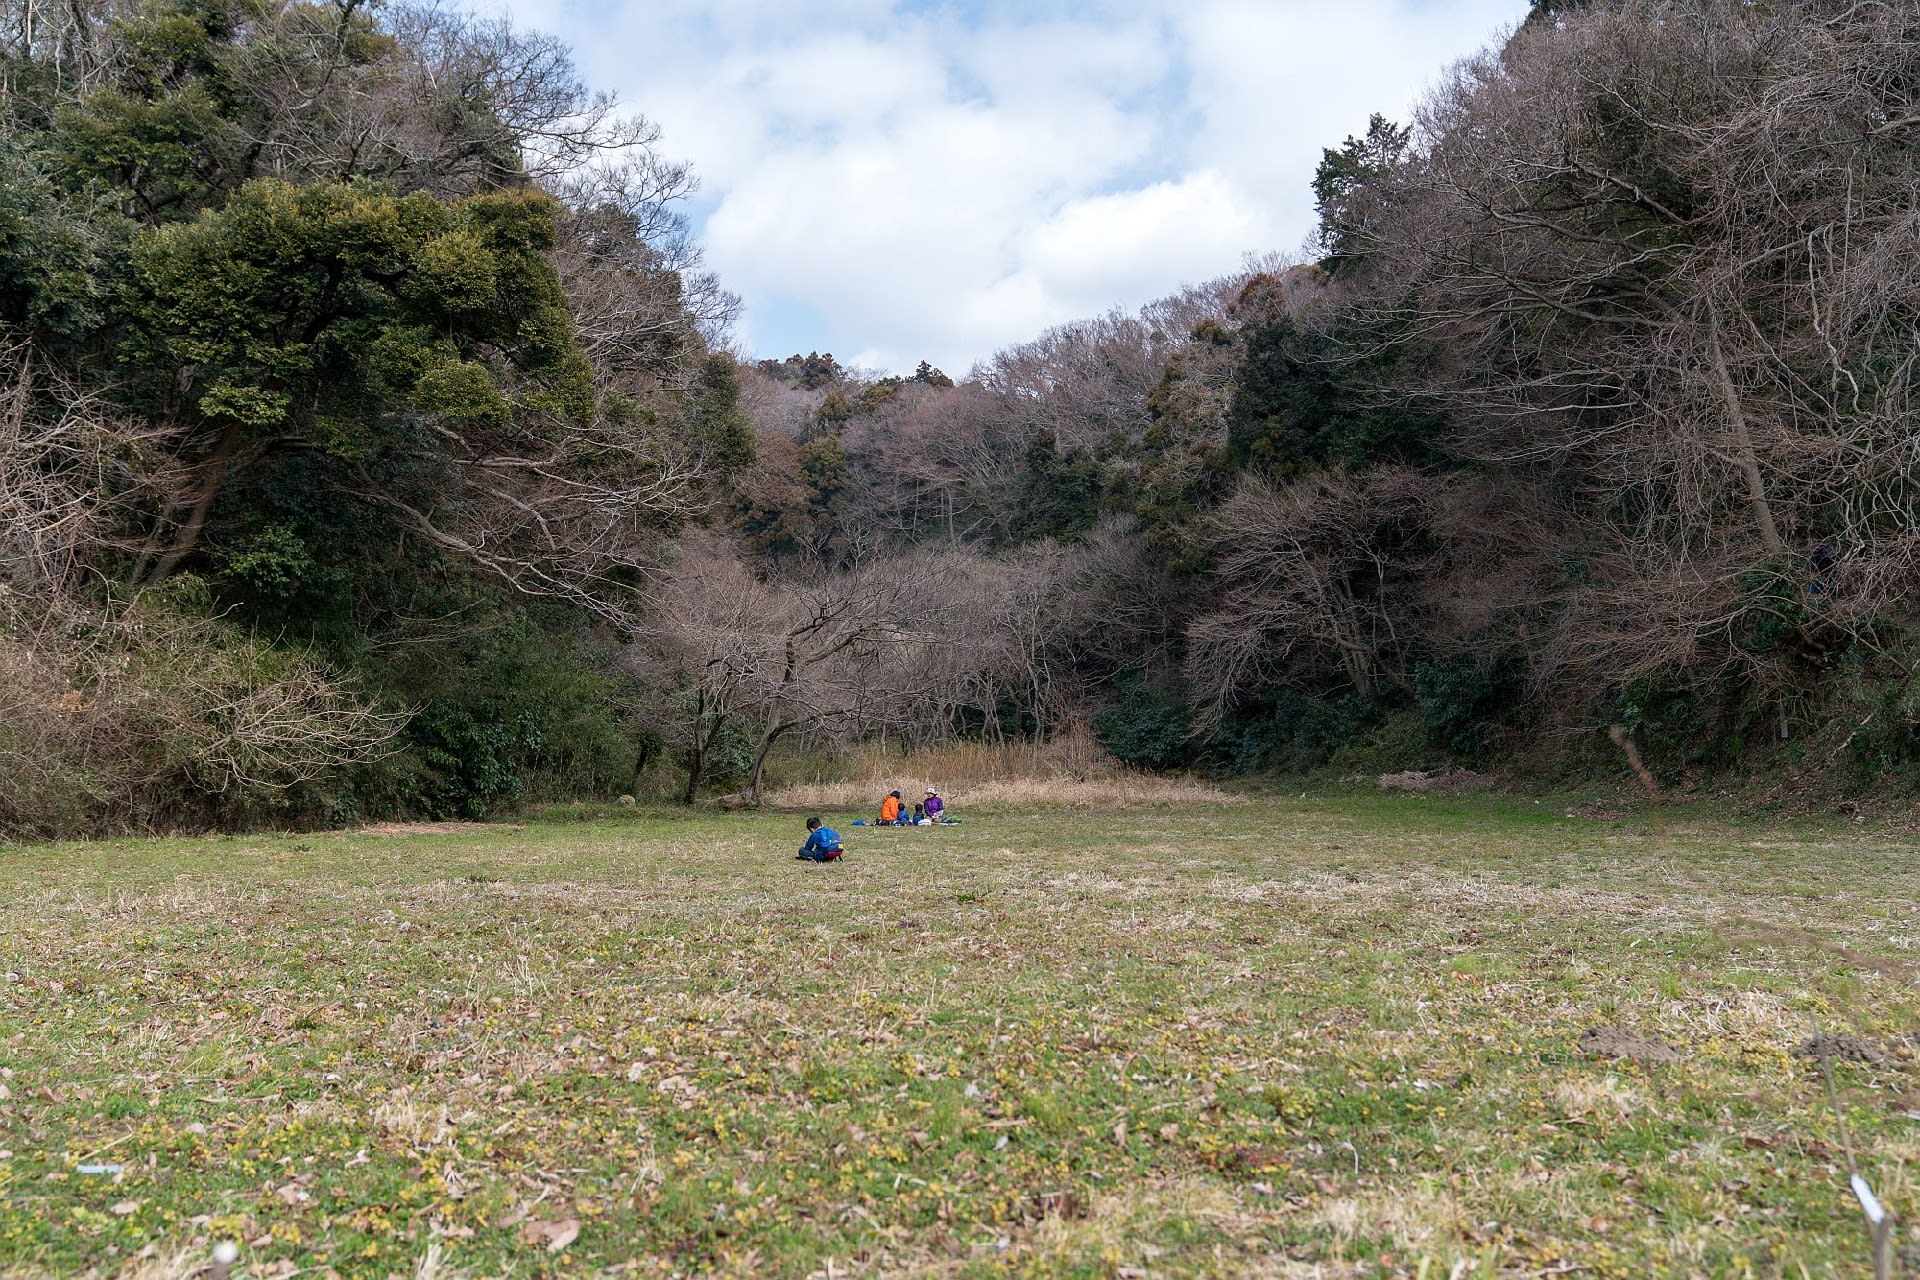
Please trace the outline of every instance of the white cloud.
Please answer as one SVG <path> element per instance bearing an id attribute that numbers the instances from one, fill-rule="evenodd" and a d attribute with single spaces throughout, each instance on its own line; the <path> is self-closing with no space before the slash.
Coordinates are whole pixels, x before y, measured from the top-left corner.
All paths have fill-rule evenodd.
<path id="1" fill-rule="evenodd" d="M 1235 267 L 1246 254 L 1297 248 L 1312 224 L 1310 178 L 1321 149 L 1363 129 L 1371 110 L 1401 116 L 1446 67 L 1525 13 L 1526 0 L 1047 0 L 962 3 L 934 8 L 886 0 L 492 0 L 572 41 L 587 75 L 663 125 L 669 153 L 693 160 L 703 177 L 709 261 L 748 303 L 743 337 L 766 356 L 802 349 L 855 351 L 868 364 L 905 369 L 924 356 L 954 371 L 1051 323 L 1149 299 Z"/>
<path id="2" fill-rule="evenodd" d="M 1019 240 L 1021 258 L 1076 315 L 1096 312 L 1116 304 L 1139 304 L 1184 282 L 1193 282 L 1231 266 L 1266 233 L 1260 215 L 1233 182 L 1214 170 L 1204 170 L 1129 191 L 1080 199 L 1067 205 Z"/>

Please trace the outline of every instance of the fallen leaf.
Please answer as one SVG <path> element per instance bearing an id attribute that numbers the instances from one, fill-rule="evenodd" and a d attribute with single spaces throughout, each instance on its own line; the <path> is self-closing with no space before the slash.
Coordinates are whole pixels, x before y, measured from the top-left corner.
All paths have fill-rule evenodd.
<path id="1" fill-rule="evenodd" d="M 536 1220 L 526 1222 L 521 1229 L 521 1237 L 524 1243 L 534 1246 L 544 1246 L 549 1253 L 559 1253 L 573 1243 L 580 1235 L 580 1223 L 573 1218 L 555 1222 Z"/>
<path id="2" fill-rule="evenodd" d="M 111 1208 L 111 1212 L 117 1216 L 129 1216 L 138 1211 L 141 1202 L 126 1200 L 114 1204 Z"/>

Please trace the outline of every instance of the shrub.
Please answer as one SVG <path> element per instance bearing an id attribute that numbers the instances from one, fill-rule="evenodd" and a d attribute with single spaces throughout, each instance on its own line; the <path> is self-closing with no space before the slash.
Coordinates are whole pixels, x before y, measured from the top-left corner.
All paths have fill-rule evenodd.
<path id="1" fill-rule="evenodd" d="M 133 603 L 85 607 L 69 599 L 36 600 L 29 620 L 17 595 L 0 614 L 0 831 L 38 837 L 59 837 L 174 826 L 230 826 L 266 820 L 305 821 L 320 812 L 322 783 L 383 752 L 405 717 L 381 712 L 345 678 L 301 654 L 273 648 L 233 626 L 205 617 L 202 584 L 187 576 Z"/>
<path id="2" fill-rule="evenodd" d="M 1117 700 L 1095 718 L 1092 724 L 1101 746 L 1124 763 L 1152 769 L 1172 769 L 1190 761 L 1190 711 L 1184 701 L 1172 693 L 1135 684 L 1125 690 Z"/>
<path id="3" fill-rule="evenodd" d="M 495 618 L 454 641 L 411 652 L 384 673 L 388 700 L 418 708 L 394 757 L 363 773 L 351 786 L 350 808 L 357 814 L 413 813 L 436 818 L 482 818 L 520 801 L 612 796 L 632 785 L 638 745 L 621 723 L 613 680 L 594 666 L 563 609 L 543 618 L 524 608 Z"/>
<path id="4" fill-rule="evenodd" d="M 1496 732 L 1513 721 L 1522 701 L 1521 679 L 1522 663 L 1516 656 L 1457 653 L 1417 663 L 1412 672 L 1416 708 L 1434 746 L 1462 763 L 1480 763 L 1491 753 Z"/>

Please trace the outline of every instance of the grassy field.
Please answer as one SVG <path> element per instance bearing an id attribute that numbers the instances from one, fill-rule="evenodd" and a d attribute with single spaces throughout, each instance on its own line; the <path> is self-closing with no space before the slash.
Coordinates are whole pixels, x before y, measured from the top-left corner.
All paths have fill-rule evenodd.
<path id="1" fill-rule="evenodd" d="M 1100 813 L 971 810 L 955 829 L 852 832 L 845 866 L 802 867 L 796 816 L 633 813 L 471 832 L 293 836 L 0 848 L 0 1275 L 194 1275 L 216 1240 L 240 1241 L 245 1276 L 507 1276 L 592 1273 L 1417 1276 L 1861 1276 L 1868 1251 L 1818 1064 L 1796 1055 L 1811 1018 L 1859 1037 L 1834 1072 L 1860 1166 L 1898 1216 L 1909 1258 L 1920 1219 L 1920 1071 L 1906 1037 L 1920 1028 L 1920 859 L 1909 842 L 1850 830 L 1674 828 L 1584 819 L 1535 801 L 1366 796 Z M 1618 1027 L 1671 1045 L 1673 1062 L 1591 1057 L 1581 1034 Z"/>

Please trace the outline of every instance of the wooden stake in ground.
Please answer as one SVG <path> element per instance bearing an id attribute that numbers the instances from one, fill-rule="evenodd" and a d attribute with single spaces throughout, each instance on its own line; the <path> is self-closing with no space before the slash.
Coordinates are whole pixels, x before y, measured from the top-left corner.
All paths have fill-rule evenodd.
<path id="1" fill-rule="evenodd" d="M 1893 1220 L 1859 1171 L 1840 1105 L 1832 1068 L 1832 1046 L 1821 1030 L 1817 1018 L 1812 1018 L 1814 1033 L 1813 1048 L 1822 1066 L 1830 1102 L 1834 1111 L 1837 1129 L 1850 1174 L 1849 1185 L 1861 1207 L 1871 1234 L 1874 1280 L 1891 1280 Z"/>

